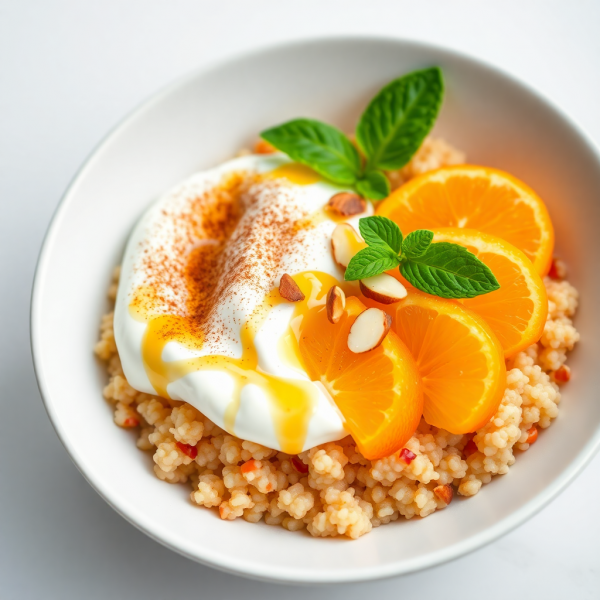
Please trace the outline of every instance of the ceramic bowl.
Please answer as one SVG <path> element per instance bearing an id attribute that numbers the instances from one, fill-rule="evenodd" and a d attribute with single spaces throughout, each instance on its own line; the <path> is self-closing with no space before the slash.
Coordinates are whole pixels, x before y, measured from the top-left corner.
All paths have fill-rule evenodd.
<path id="1" fill-rule="evenodd" d="M 223 570 L 265 580 L 304 583 L 349 582 L 402 574 L 437 564 L 476 549 L 519 525 L 551 500 L 585 466 L 600 442 L 600 370 L 598 366 L 600 323 L 598 312 L 600 247 L 600 158 L 586 134 L 558 109 L 525 84 L 476 59 L 430 45 L 391 39 L 338 38 L 314 40 L 266 48 L 192 74 L 149 99 L 109 134 L 83 166 L 63 198 L 51 224 L 40 255 L 32 301 L 32 347 L 39 384 L 49 416 L 72 459 L 97 492 L 126 519 L 153 538 L 185 556 Z M 134 433 L 115 427 L 110 408 L 101 396 L 107 375 L 92 353 L 101 316 L 107 309 L 106 292 L 113 267 L 119 263 L 129 232 L 148 204 L 174 184 L 199 169 L 213 166 L 252 144 L 261 129 L 297 116 L 317 117 L 351 132 L 364 105 L 382 85 L 408 71 L 432 65 L 442 66 L 446 82 L 446 96 L 435 132 L 466 152 L 469 162 L 507 170 L 534 188 L 546 202 L 556 227 L 557 253 L 568 262 L 571 280 L 581 291 L 581 306 L 575 322 L 583 337 L 571 360 L 573 379 L 564 389 L 559 418 L 530 451 L 521 454 L 508 475 L 497 477 L 474 498 L 455 500 L 449 508 L 423 519 L 403 520 L 377 529 L 358 540 L 320 539 L 261 524 L 221 521 L 215 513 L 190 504 L 188 487 L 162 483 L 152 473 L 152 458 L 136 449 Z"/>

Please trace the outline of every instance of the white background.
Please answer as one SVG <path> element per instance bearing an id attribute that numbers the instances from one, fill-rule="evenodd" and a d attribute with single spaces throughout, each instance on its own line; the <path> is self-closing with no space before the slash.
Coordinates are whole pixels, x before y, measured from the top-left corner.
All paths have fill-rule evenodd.
<path id="1" fill-rule="evenodd" d="M 60 1 L 0 0 L 0 395 L 0 599 L 193 599 L 356 599 L 374 595 L 391 598 L 423 596 L 446 599 L 600 599 L 600 456 L 556 501 L 522 527 L 481 551 L 440 567 L 394 580 L 324 589 L 293 588 L 250 581 L 213 571 L 172 553 L 134 529 L 101 500 L 69 461 L 44 412 L 32 369 L 28 337 L 29 295 L 38 251 L 50 217 L 74 173 L 105 133 L 127 112 L 167 82 L 213 61 L 267 43 L 316 35 L 354 33 L 391 35 L 427 40 L 462 50 L 500 66 L 542 90 L 600 140 L 600 2 L 596 0 L 394 0 L 146 0 Z M 90 443 L 99 443 L 90 427 Z"/>

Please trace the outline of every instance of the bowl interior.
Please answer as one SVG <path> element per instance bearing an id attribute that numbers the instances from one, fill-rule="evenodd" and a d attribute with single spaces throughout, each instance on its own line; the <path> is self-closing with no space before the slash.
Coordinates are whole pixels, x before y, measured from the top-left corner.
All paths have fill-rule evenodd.
<path id="1" fill-rule="evenodd" d="M 33 350 L 39 382 L 52 421 L 76 464 L 101 495 L 126 518 L 154 538 L 193 559 L 252 577 L 299 582 L 351 581 L 402 573 L 441 562 L 477 547 L 512 528 L 542 506 L 578 472 L 597 446 L 600 410 L 595 393 L 599 386 L 598 354 L 599 320 L 590 299 L 599 297 L 596 266 L 600 257 L 600 169 L 598 156 L 576 127 L 532 91 L 493 69 L 442 49 L 402 41 L 367 39 L 342 39 L 305 42 L 261 51 L 194 75 L 157 95 L 126 119 L 100 146 L 80 172 L 65 197 L 47 236 L 37 272 L 32 309 Z M 450 508 L 421 520 L 395 522 L 354 542 L 318 539 L 240 520 L 223 523 L 213 512 L 196 508 L 187 501 L 188 488 L 167 485 L 153 477 L 151 458 L 136 449 L 134 435 L 116 427 L 101 393 L 106 377 L 93 355 L 100 317 L 107 310 L 106 293 L 112 268 L 118 263 L 130 230 L 146 206 L 169 187 L 196 170 L 214 165 L 251 144 L 261 129 L 295 116 L 317 117 L 351 131 L 366 101 L 385 83 L 407 71 L 435 64 L 442 66 L 448 90 L 435 132 L 467 152 L 468 162 L 506 169 L 533 187 L 547 203 L 556 228 L 558 254 L 568 261 L 572 281 L 583 296 L 576 322 L 583 338 L 573 357 L 574 378 L 564 390 L 559 419 L 539 439 L 533 450 L 520 456 L 508 475 L 497 478 L 472 499 L 455 501 Z"/>

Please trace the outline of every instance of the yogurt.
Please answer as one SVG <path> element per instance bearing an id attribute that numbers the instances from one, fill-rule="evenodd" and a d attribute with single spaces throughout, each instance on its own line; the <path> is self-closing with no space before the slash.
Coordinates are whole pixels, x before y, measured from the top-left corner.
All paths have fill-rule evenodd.
<path id="1" fill-rule="evenodd" d="M 315 172 L 279 154 L 244 156 L 188 178 L 153 204 L 143 216 L 132 233 L 125 252 L 115 310 L 115 337 L 125 375 L 130 385 L 139 391 L 189 403 L 232 435 L 292 454 L 348 436 L 343 417 L 323 385 L 308 378 L 298 351 L 298 323 L 306 311 L 323 301 L 330 286 L 343 282 L 343 273 L 331 258 L 330 236 L 338 221 L 324 208 L 332 195 L 343 190 L 322 180 Z M 293 276 L 307 298 L 298 304 L 285 301 L 278 293 L 279 280 L 285 272 Z M 358 216 L 348 220 L 356 225 Z"/>

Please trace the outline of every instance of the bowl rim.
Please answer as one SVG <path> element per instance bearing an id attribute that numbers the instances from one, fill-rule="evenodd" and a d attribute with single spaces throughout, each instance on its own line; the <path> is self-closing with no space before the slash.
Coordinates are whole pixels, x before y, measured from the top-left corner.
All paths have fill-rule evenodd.
<path id="1" fill-rule="evenodd" d="M 542 491 L 519 509 L 483 531 L 447 548 L 433 551 L 417 559 L 387 565 L 369 566 L 351 572 L 316 573 L 308 569 L 292 569 L 278 566 L 276 574 L 268 564 L 260 571 L 254 564 L 250 572 L 244 563 L 230 558 L 222 560 L 206 551 L 194 553 L 154 531 L 150 523 L 143 523 L 136 517 L 134 507 L 119 504 L 120 500 L 111 497 L 108 492 L 104 492 L 92 473 L 86 472 L 78 456 L 78 451 L 69 441 L 47 389 L 38 333 L 43 296 L 42 292 L 47 270 L 47 259 L 63 218 L 70 206 L 74 190 L 92 166 L 96 158 L 139 114 L 160 102 L 173 91 L 202 76 L 211 74 L 242 60 L 260 60 L 261 56 L 283 49 L 291 49 L 321 44 L 378 43 L 410 46 L 417 50 L 433 51 L 474 65 L 522 90 L 544 105 L 558 120 L 562 120 L 587 148 L 600 166 L 600 148 L 579 123 L 537 88 L 498 66 L 464 52 L 431 42 L 403 37 L 352 34 L 301 36 L 291 41 L 263 44 L 248 51 L 242 50 L 212 61 L 181 76 L 157 90 L 126 113 L 91 150 L 72 178 L 55 209 L 43 239 L 34 273 L 30 305 L 30 340 L 34 370 L 39 391 L 47 414 L 59 438 L 75 466 L 96 492 L 119 514 L 135 527 L 164 546 L 187 558 L 224 572 L 262 581 L 300 585 L 360 582 L 403 575 L 439 565 L 470 553 L 492 542 L 516 528 L 547 505 L 578 476 L 600 448 L 600 427 L 564 472 Z"/>

